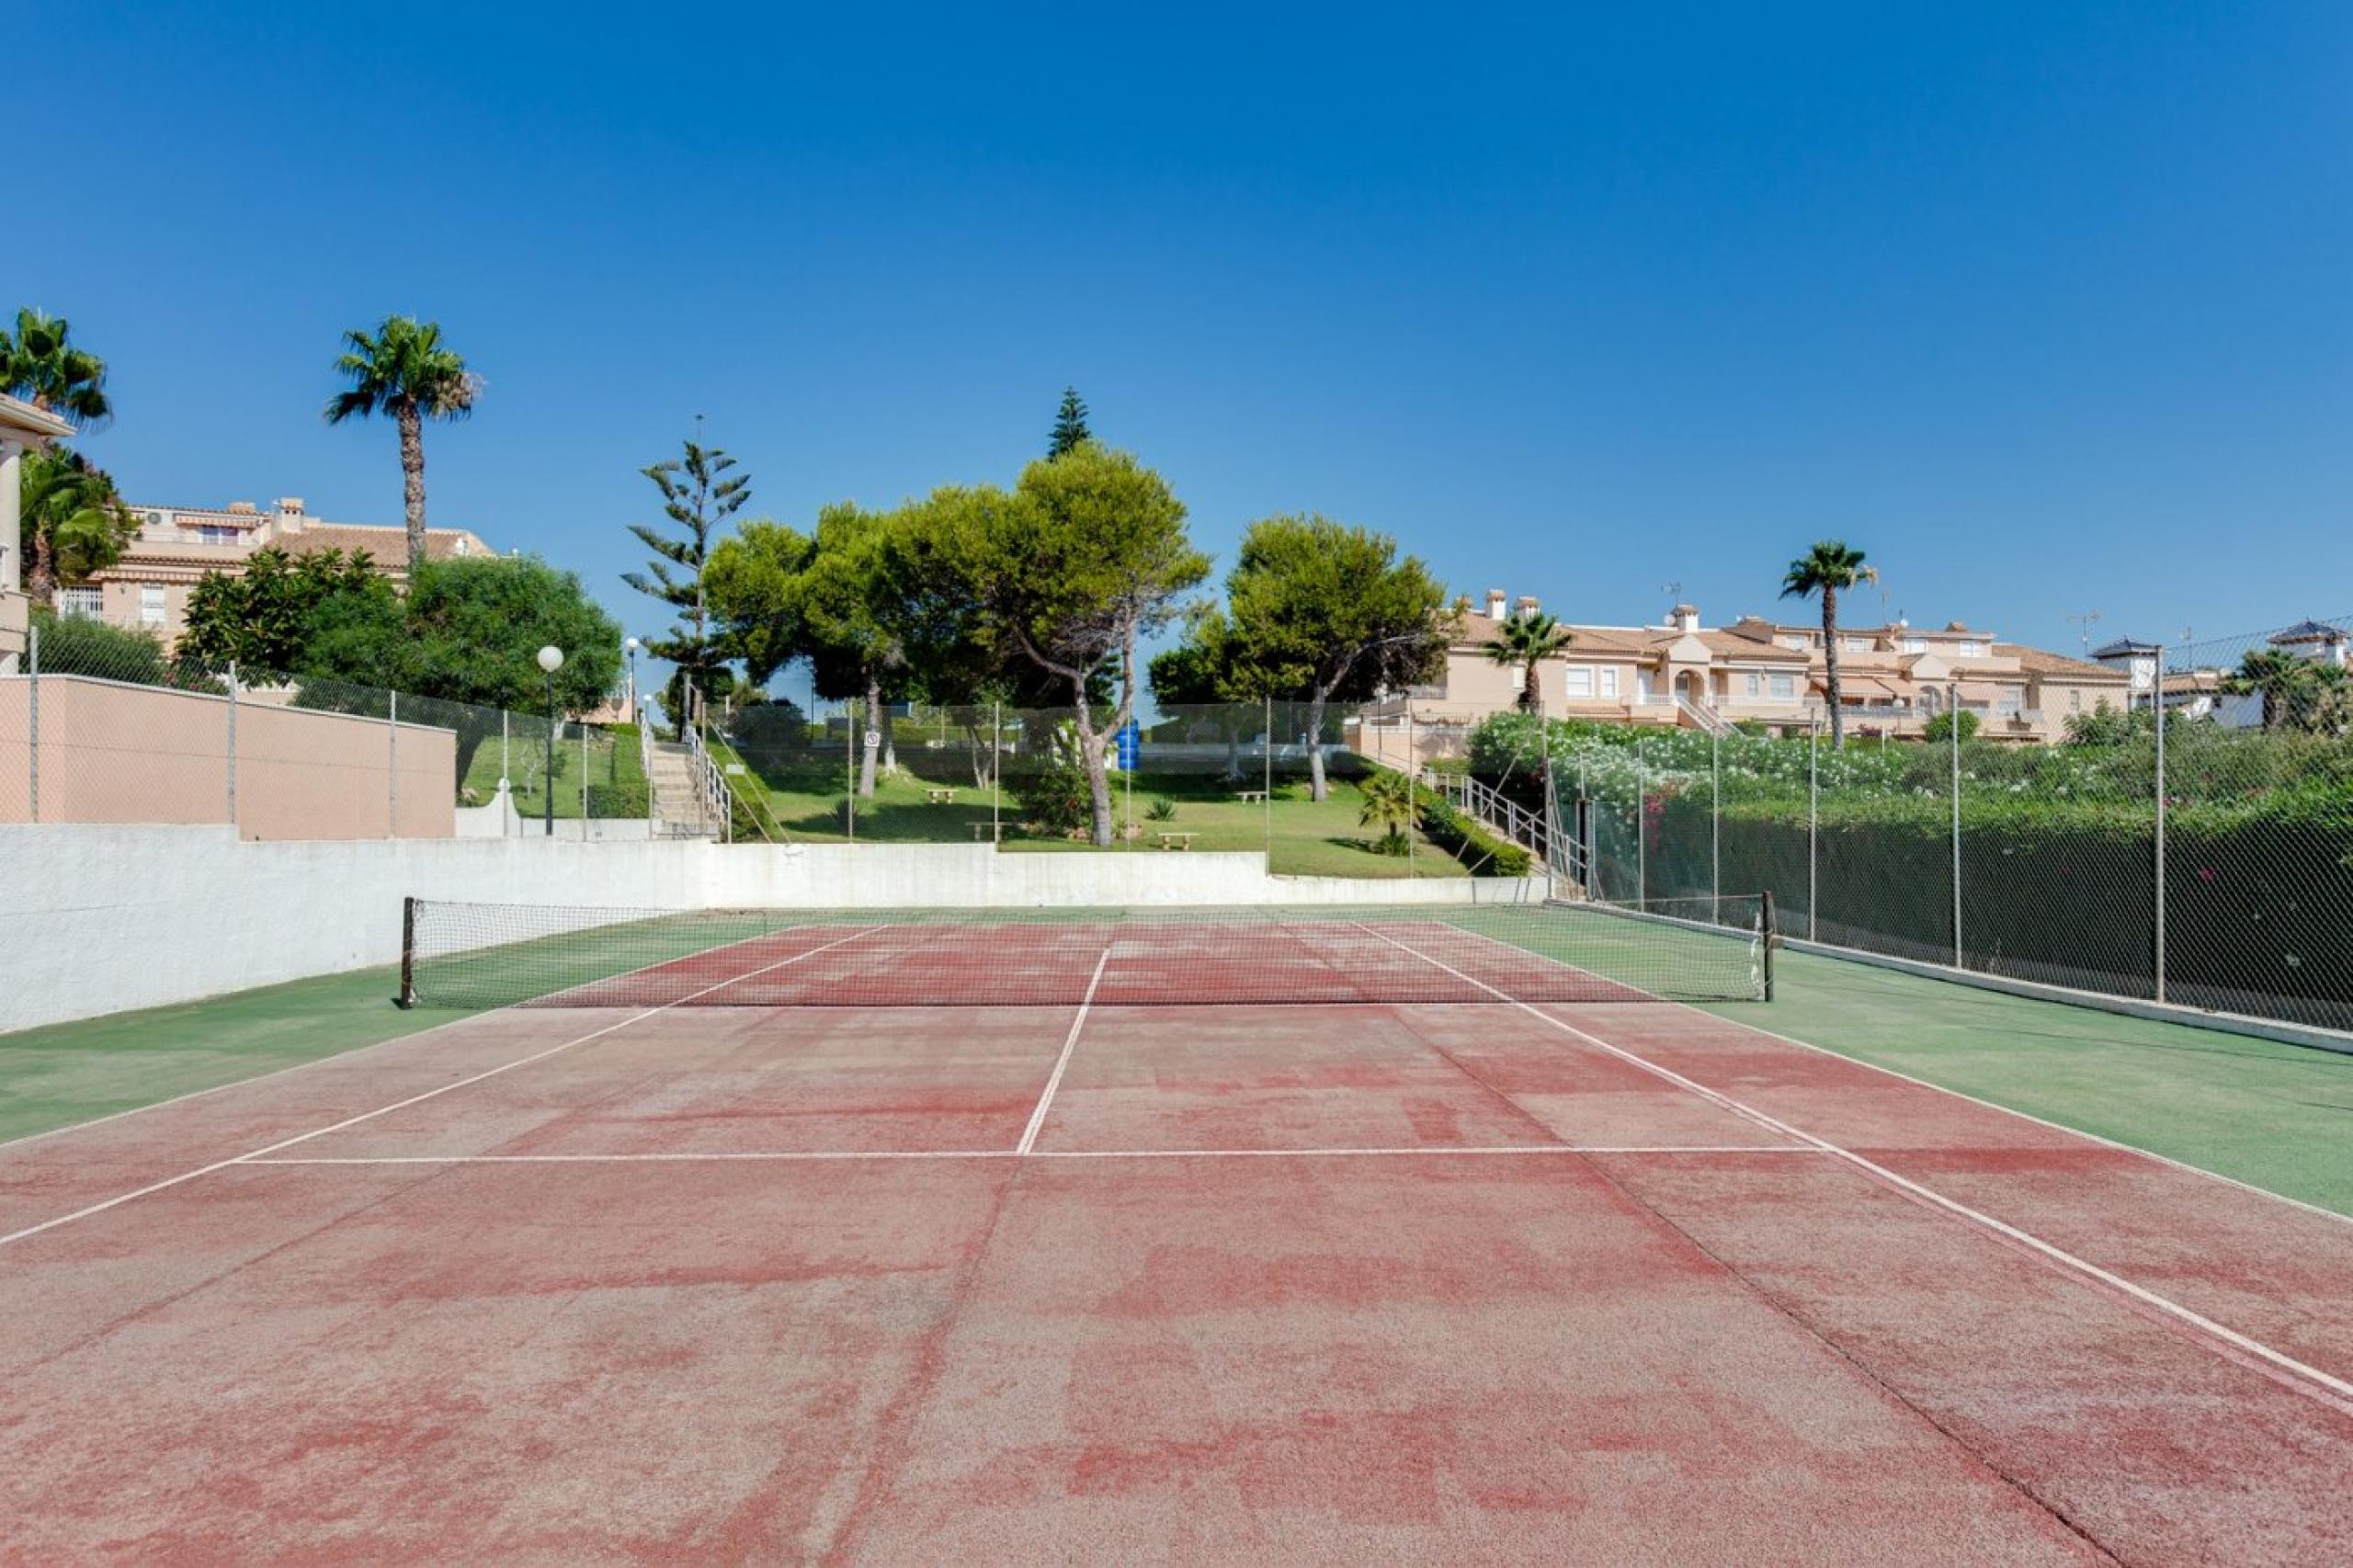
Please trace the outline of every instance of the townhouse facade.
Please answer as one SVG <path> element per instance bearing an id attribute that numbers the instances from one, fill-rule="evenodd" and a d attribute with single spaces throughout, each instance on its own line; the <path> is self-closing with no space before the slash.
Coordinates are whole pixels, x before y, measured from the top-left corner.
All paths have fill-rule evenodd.
<path id="1" fill-rule="evenodd" d="M 55 608 L 62 615 L 85 615 L 153 631 L 169 645 L 185 627 L 188 595 L 210 573 L 240 574 L 256 551 L 273 547 L 297 556 L 327 551 L 367 551 L 376 571 L 400 585 L 407 579 L 407 539 L 403 527 L 332 522 L 309 514 L 301 497 L 278 498 L 267 510 L 248 501 L 217 509 L 131 504 L 141 527 L 119 562 L 80 584 L 57 590 Z M 436 561 L 494 554 L 489 546 L 471 529 L 435 528 L 427 529 L 427 556 Z"/>
<path id="2" fill-rule="evenodd" d="M 1538 684 L 1548 716 L 1700 729 L 1759 723 L 1771 733 L 1801 734 L 1827 721 L 1827 661 L 1821 626 L 1745 616 L 1721 627 L 1703 624 L 1698 608 L 1683 603 L 1653 627 L 1564 623 L 1567 643 L 1540 662 Z M 1898 622 L 1840 629 L 1841 714 L 1850 736 L 1917 737 L 1949 705 L 1978 715 L 1984 738 L 2031 744 L 2060 740 L 2071 715 L 2126 705 L 2131 677 L 2124 670 L 2012 642 L 1957 621 L 1933 630 Z M 1538 601 L 1491 591 L 1483 605 L 1461 609 L 1440 679 L 1391 695 L 1364 712 L 1368 723 L 1393 727 L 1406 719 L 1438 731 L 1462 730 L 1520 701 L 1525 666 L 1495 664 L 1491 654 L 1513 618 L 1539 613 Z"/>

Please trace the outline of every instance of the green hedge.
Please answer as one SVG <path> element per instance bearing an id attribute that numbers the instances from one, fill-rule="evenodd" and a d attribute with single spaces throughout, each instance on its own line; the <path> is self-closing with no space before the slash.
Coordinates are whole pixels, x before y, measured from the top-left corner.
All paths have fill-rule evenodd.
<path id="1" fill-rule="evenodd" d="M 1419 819 L 1426 835 L 1457 858 L 1476 875 L 1524 878 L 1531 873 L 1534 857 L 1524 847 L 1497 839 L 1443 800 L 1419 790 Z"/>

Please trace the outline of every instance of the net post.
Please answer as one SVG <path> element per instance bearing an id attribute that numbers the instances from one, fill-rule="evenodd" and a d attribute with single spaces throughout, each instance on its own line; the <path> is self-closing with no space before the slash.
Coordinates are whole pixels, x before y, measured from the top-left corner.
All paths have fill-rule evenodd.
<path id="1" fill-rule="evenodd" d="M 1775 952 L 1779 943 L 1773 894 L 1769 889 L 1761 893 L 1758 916 L 1761 960 L 1762 1001 L 1769 1003 L 1775 1000 L 1776 971 Z"/>
<path id="2" fill-rule="evenodd" d="M 415 977 L 416 900 L 414 896 L 404 896 L 403 900 L 400 987 L 394 1005 L 404 1009 L 412 1008 L 415 1003 Z"/>
<path id="3" fill-rule="evenodd" d="M 1418 832 L 1418 763 L 1416 756 L 1411 696 L 1409 692 L 1404 698 L 1405 767 L 1407 785 L 1406 856 L 1409 880 L 1416 875 L 1414 863 L 1414 841 Z"/>

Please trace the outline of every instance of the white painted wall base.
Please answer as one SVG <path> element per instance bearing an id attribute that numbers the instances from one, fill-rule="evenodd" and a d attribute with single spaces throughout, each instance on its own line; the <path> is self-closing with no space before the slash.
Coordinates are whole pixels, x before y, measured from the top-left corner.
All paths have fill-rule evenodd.
<path id="1" fill-rule="evenodd" d="M 1257 853 L 1001 853 L 985 845 L 722 846 L 700 840 L 588 843 L 530 838 L 241 842 L 228 826 L 0 825 L 0 1032 L 397 961 L 401 898 L 636 908 L 762 907 L 866 908 L 1190 905 L 1521 902 L 1543 897 L 1541 881 L 1448 879 L 1412 881 L 1271 877 Z"/>

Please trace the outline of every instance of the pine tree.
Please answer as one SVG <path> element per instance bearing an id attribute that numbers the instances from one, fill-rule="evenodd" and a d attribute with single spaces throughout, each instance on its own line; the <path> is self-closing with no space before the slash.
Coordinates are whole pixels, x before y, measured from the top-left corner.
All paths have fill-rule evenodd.
<path id="1" fill-rule="evenodd" d="M 1049 459 L 1059 458 L 1093 438 L 1087 422 L 1088 409 L 1074 388 L 1066 386 L 1050 437 Z"/>
<path id="2" fill-rule="evenodd" d="M 632 524 L 630 531 L 654 552 L 648 574 L 623 574 L 625 584 L 679 610 L 681 619 L 665 637 L 647 640 L 647 652 L 676 665 L 680 677 L 691 680 L 706 698 L 723 696 L 730 683 L 718 639 L 712 634 L 703 577 L 715 530 L 749 500 L 749 476 L 723 477 L 736 462 L 722 449 L 703 448 L 688 439 L 683 459 L 663 461 L 642 471 L 662 494 L 665 517 L 685 533 L 683 540 L 666 537 L 651 525 Z"/>

